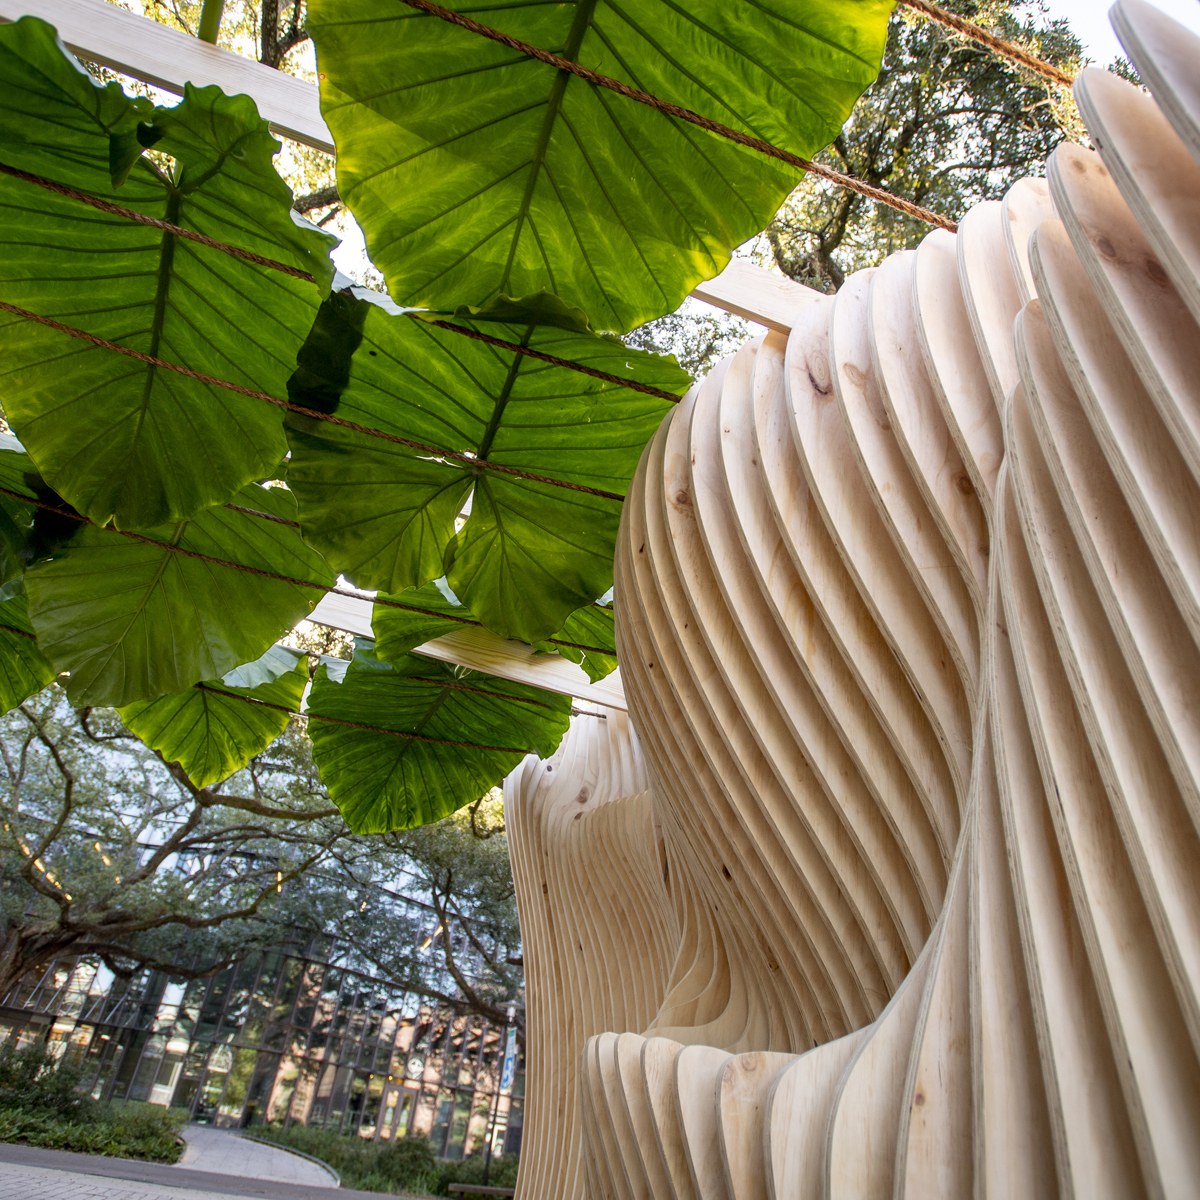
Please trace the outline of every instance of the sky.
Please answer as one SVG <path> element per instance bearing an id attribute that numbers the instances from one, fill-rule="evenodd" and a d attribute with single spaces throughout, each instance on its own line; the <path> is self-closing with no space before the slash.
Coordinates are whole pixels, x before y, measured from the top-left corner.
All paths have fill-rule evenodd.
<path id="1" fill-rule="evenodd" d="M 1068 18 L 1073 30 L 1084 44 L 1089 54 L 1098 65 L 1108 65 L 1121 49 L 1108 21 L 1109 0 L 1048 0 L 1048 8 L 1051 16 Z M 1200 35 L 1200 0 L 1147 0 L 1165 13 Z"/>

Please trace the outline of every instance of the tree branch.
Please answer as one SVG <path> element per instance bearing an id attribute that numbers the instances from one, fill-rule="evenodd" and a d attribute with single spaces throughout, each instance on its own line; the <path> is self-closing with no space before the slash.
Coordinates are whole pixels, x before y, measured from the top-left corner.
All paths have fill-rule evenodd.
<path id="1" fill-rule="evenodd" d="M 340 196 L 336 185 L 330 185 L 297 197 L 293 201 L 293 209 L 302 214 L 307 214 L 314 209 L 326 207 L 340 203 Z"/>

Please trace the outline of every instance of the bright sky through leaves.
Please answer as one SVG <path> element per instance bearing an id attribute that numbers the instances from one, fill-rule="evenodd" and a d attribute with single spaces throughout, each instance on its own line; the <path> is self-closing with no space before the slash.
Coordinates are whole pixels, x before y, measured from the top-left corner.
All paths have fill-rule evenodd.
<path id="1" fill-rule="evenodd" d="M 1109 22 L 1108 12 L 1111 5 L 1102 0 L 1047 0 L 1049 16 L 1066 18 L 1096 64 L 1107 66 L 1115 56 L 1123 52 Z M 1200 35 L 1200 4 L 1195 0 L 1151 0 L 1157 8 Z"/>

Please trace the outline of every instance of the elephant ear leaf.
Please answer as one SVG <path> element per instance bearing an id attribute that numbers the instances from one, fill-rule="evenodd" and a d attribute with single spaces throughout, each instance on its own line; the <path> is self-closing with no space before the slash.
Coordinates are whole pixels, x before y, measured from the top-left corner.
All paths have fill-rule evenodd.
<path id="1" fill-rule="evenodd" d="M 266 749 L 286 729 L 291 713 L 298 711 L 307 679 L 305 656 L 275 645 L 261 658 L 227 673 L 222 679 L 200 683 L 187 691 L 125 706 L 118 710 L 125 727 L 170 762 L 177 762 L 196 786 L 205 788 L 229 777 Z"/>
<path id="2" fill-rule="evenodd" d="M 416 589 L 395 595 L 381 595 L 377 597 L 372 616 L 372 630 L 375 640 L 375 653 L 385 661 L 406 661 L 409 651 L 425 642 L 479 624 L 453 593 L 443 579 Z"/>
<path id="3" fill-rule="evenodd" d="M 554 652 L 581 666 L 593 684 L 612 673 L 618 666 L 616 647 L 614 614 L 611 605 L 596 603 L 582 608 L 571 614 L 561 629 L 547 642 L 537 644 L 536 648 L 545 652 Z"/>
<path id="4" fill-rule="evenodd" d="M 273 169 L 276 142 L 247 96 L 225 97 L 216 87 L 188 88 L 180 105 L 164 110 L 123 96 L 115 85 L 97 86 L 59 44 L 49 26 L 28 19 L 0 28 L 0 140 L 6 165 L 131 211 L 242 249 L 321 280 L 329 275 L 330 237 L 293 220 L 291 191 Z M 0 177 L 0 289 L 9 304 L 148 357 L 273 397 L 281 397 L 321 298 L 316 284 L 97 208 L 6 173 Z M 262 400 L 73 337 L 28 317 L 7 313 L 0 320 L 5 349 L 4 413 L 47 483 L 89 520 L 137 529 L 188 518 L 271 472 L 286 452 L 280 411 Z M 157 163 L 144 154 L 138 138 L 154 144 Z"/>
<path id="5" fill-rule="evenodd" d="M 18 581 L 15 588 L 4 588 L 4 598 L 0 600 L 0 715 L 8 712 L 51 682 L 56 674 L 40 650 L 28 618 L 26 599 Z"/>
<path id="6" fill-rule="evenodd" d="M 478 798 L 498 783 L 529 751 L 544 756 L 553 752 L 569 723 L 571 701 L 566 697 L 409 655 L 387 664 L 361 645 L 340 684 L 320 669 L 308 700 L 309 732 L 321 778 L 350 828 L 359 833 L 376 833 L 434 822 Z"/>
<path id="7" fill-rule="evenodd" d="M 324 561 L 299 536 L 292 497 L 284 489 L 251 486 L 238 493 L 236 504 L 212 506 L 190 520 L 136 534 L 86 525 L 47 561 L 36 564 L 25 574 L 31 617 L 44 653 L 58 669 L 71 672 L 67 692 L 74 703 L 124 705 L 186 690 L 194 683 L 215 678 L 260 655 L 309 612 L 332 581 Z M 275 571 L 263 571 L 261 563 L 271 564 Z"/>
<path id="8" fill-rule="evenodd" d="M 395 594 L 444 576 L 470 613 L 497 635 L 532 641 L 553 635 L 572 612 L 609 589 L 622 498 L 644 445 L 690 380 L 672 359 L 630 349 L 614 338 L 595 334 L 578 315 L 551 307 L 544 296 L 485 312 L 410 315 L 361 294 L 338 292 L 325 301 L 289 385 L 289 398 L 306 409 L 336 415 L 337 422 L 289 413 L 288 484 L 297 497 L 304 534 L 336 570 L 360 585 Z"/>
<path id="9" fill-rule="evenodd" d="M 696 283 L 720 272 L 733 248 L 763 229 L 799 177 L 795 168 L 397 0 L 312 0 L 309 11 L 321 70 L 323 111 L 337 143 L 339 190 L 365 232 L 369 251 L 399 303 L 444 309 L 547 288 L 587 313 L 596 328 L 622 331 L 675 309 Z M 752 5 L 721 0 L 641 0 L 635 5 L 609 0 L 511 0 L 500 7 L 450 0 L 444 4 L 524 42 L 807 159 L 835 138 L 856 99 L 877 75 L 894 0 L 758 0 Z"/>

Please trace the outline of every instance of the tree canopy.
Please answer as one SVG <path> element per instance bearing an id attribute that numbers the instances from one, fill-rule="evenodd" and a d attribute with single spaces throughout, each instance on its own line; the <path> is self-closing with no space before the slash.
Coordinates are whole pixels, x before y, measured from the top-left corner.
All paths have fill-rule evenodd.
<path id="1" fill-rule="evenodd" d="M 298 919 L 297 893 L 287 885 L 326 860 L 346 827 L 321 786 L 302 739 L 293 730 L 274 744 L 269 770 L 256 761 L 223 787 L 197 786 L 177 764 L 166 764 L 131 735 L 112 710 L 75 709 L 56 685 L 25 702 L 0 721 L 0 751 L 6 802 L 0 838 L 0 993 L 53 958 L 93 953 L 120 972 L 143 965 L 202 975 L 275 938 Z"/>
<path id="2" fill-rule="evenodd" d="M 892 22 L 882 68 L 831 145 L 818 158 L 836 169 L 956 219 L 980 201 L 1002 195 L 1016 179 L 1037 171 L 1060 140 L 1083 137 L 1083 129 L 1068 89 L 1045 80 L 974 42 L 947 36 L 945 29 L 903 9 Z M 928 231 L 923 224 L 886 206 L 872 204 L 856 193 L 815 180 L 792 194 L 767 227 L 766 236 L 775 263 L 791 278 L 822 291 L 835 291 L 850 272 L 881 263 L 890 253 L 916 245 Z M 946 0 L 944 6 L 1073 74 L 1082 66 L 1083 48 L 1064 18 L 1048 18 L 1045 0 Z"/>
<path id="3" fill-rule="evenodd" d="M 151 966 L 179 978 L 205 975 L 271 946 L 306 943 L 314 934 L 335 941 L 339 958 L 398 987 L 501 1021 L 520 984 L 520 942 L 499 797 L 486 795 L 456 818 L 380 838 L 353 836 L 322 786 L 300 723 L 286 719 L 261 753 L 230 777 L 203 784 L 129 732 L 146 714 L 73 707 L 58 686 L 51 686 L 0 719 L 0 783 L 8 798 L 0 831 L 0 996 L 57 957 L 97 956 L 120 975 Z"/>

